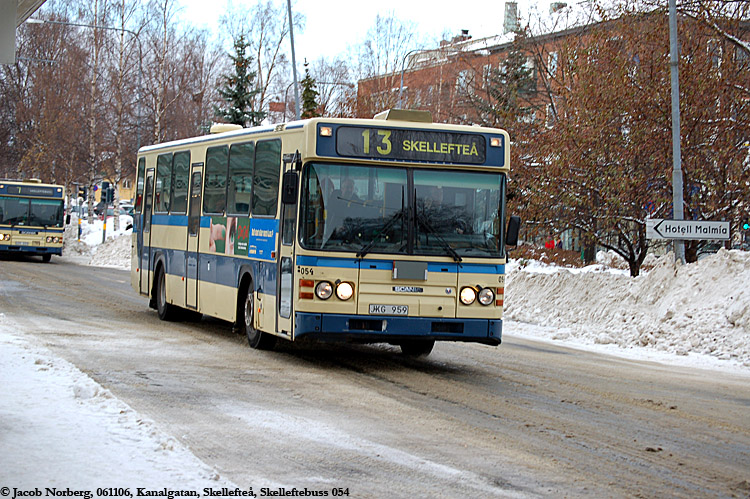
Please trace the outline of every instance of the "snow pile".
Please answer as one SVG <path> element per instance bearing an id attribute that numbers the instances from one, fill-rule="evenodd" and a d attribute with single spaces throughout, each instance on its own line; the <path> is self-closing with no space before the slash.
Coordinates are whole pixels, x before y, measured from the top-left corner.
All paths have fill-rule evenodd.
<path id="1" fill-rule="evenodd" d="M 656 260 L 653 269 L 636 278 L 628 277 L 627 272 L 608 270 L 602 265 L 578 269 L 564 269 L 533 263 L 522 267 L 512 262 L 508 267 L 505 302 L 505 318 L 556 328 L 550 339 L 595 344 L 611 344 L 628 349 L 642 347 L 682 355 L 700 353 L 731 361 L 750 367 L 750 253 L 734 250 L 721 250 L 716 254 L 689 265 L 676 265 L 671 254 Z"/>
<path id="2" fill-rule="evenodd" d="M 644 357 L 652 357 L 652 352 L 684 357 L 695 354 L 746 368 L 750 367 L 750 253 L 737 250 L 723 250 L 690 265 L 676 265 L 672 254 L 663 257 L 647 256 L 641 276 L 630 278 L 626 263 L 614 253 L 599 252 L 596 264 L 582 269 L 560 267 L 536 260 L 521 259 L 511 260 L 506 267 L 505 319 L 538 326 L 534 328 L 506 326 L 504 332 L 511 335 L 518 333 L 586 348 L 598 349 L 604 346 L 607 353 L 613 353 L 612 346 L 622 353 L 642 352 Z M 101 221 L 85 230 L 82 239 L 91 242 L 80 247 L 73 236 L 67 238 L 65 255 L 85 254 L 87 264 L 130 269 L 132 230 L 121 231 L 101 245 Z M 699 359 L 695 365 L 706 364 Z"/>
<path id="3" fill-rule="evenodd" d="M 128 215 L 120 215 L 120 227 L 119 231 L 114 231 L 113 217 L 109 217 L 107 223 L 107 234 L 106 241 L 102 243 L 104 226 L 103 220 L 95 219 L 93 224 L 89 224 L 86 220 L 81 220 L 81 237 L 78 241 L 78 226 L 77 222 L 68 225 L 65 230 L 63 255 L 78 258 L 85 258 L 89 265 L 130 269 L 131 239 L 132 229 L 126 229 L 132 222 L 132 217 Z"/>
<path id="4" fill-rule="evenodd" d="M 108 237 L 106 242 L 97 247 L 89 263 L 90 265 L 120 268 L 130 270 L 131 264 L 131 231 L 128 232 L 119 237 Z"/>
<path id="5" fill-rule="evenodd" d="M 167 488 L 200 490 L 204 487 L 234 487 L 196 457 L 174 438 L 164 433 L 151 421 L 146 419 L 68 362 L 12 333 L 16 326 L 0 312 L 0 385 L 4 387 L 0 401 L 0 421 L 4 422 L 2 431 L 3 451 L 0 455 L 0 483 L 31 491 L 36 487 L 69 487 L 73 489 L 89 489 L 95 485 L 102 487 L 141 487 L 153 489 Z"/>

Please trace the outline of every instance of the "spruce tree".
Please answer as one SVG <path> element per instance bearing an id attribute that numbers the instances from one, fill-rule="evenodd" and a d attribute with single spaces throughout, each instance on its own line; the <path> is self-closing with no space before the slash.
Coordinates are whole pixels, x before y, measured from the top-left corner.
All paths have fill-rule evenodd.
<path id="1" fill-rule="evenodd" d="M 233 60 L 234 74 L 222 76 L 224 83 L 223 87 L 217 90 L 225 104 L 224 106 L 215 106 L 214 111 L 215 116 L 229 123 L 245 126 L 258 126 L 266 116 L 265 112 L 254 110 L 255 97 L 260 91 L 254 87 L 256 72 L 249 70 L 252 62 L 252 57 L 246 56 L 246 51 L 249 44 L 242 35 L 234 41 L 235 54 L 228 56 Z"/>
<path id="2" fill-rule="evenodd" d="M 316 84 L 315 79 L 312 78 L 309 71 L 309 63 L 305 60 L 305 78 L 300 83 L 302 87 L 302 111 L 301 118 L 306 119 L 320 116 L 317 110 L 319 106 L 317 99 L 319 93 L 316 88 Z"/>
<path id="3" fill-rule="evenodd" d="M 509 51 L 503 64 L 498 68 L 492 69 L 488 77 L 488 99 L 479 103 L 480 109 L 487 115 L 491 117 L 491 124 L 496 125 L 502 123 L 505 127 L 510 123 L 524 120 L 532 110 L 528 101 L 529 95 L 535 91 L 535 80 L 533 72 L 527 65 L 527 57 L 521 49 L 514 44 Z"/>

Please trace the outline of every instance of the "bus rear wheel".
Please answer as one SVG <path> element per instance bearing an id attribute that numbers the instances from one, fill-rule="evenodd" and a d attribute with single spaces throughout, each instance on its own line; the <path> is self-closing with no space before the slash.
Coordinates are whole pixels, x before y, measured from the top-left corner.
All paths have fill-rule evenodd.
<path id="1" fill-rule="evenodd" d="M 413 357 L 426 356 L 430 354 L 435 344 L 435 340 L 408 340 L 401 343 L 400 347 L 404 355 Z"/>
<path id="2" fill-rule="evenodd" d="M 176 319 L 176 311 L 177 307 L 167 302 L 166 293 L 165 273 L 162 267 L 158 271 L 156 295 L 157 309 L 158 315 L 161 320 L 170 321 Z"/>
<path id="3" fill-rule="evenodd" d="M 243 313 L 243 321 L 242 325 L 249 342 L 250 347 L 261 350 L 267 350 L 273 348 L 277 339 L 273 336 L 254 328 L 254 295 L 250 285 L 245 292 L 244 307 L 242 307 Z"/>

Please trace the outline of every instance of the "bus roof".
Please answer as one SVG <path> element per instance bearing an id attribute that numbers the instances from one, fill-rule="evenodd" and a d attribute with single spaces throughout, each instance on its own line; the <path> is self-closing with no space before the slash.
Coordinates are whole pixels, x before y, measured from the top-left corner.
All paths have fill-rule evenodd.
<path id="1" fill-rule="evenodd" d="M 373 161 L 398 161 L 422 163 L 464 164 L 468 165 L 507 168 L 509 157 L 508 150 L 509 138 L 507 132 L 501 129 L 466 125 L 432 123 L 430 112 L 394 109 L 377 114 L 374 119 L 348 118 L 317 118 L 249 128 L 219 127 L 228 131 L 141 147 L 139 154 L 201 144 L 222 143 L 256 135 L 298 131 L 315 137 L 315 150 L 308 150 L 306 155 L 342 159 L 355 159 Z M 380 135 L 387 133 L 389 139 L 398 140 L 397 147 L 390 147 L 388 157 L 369 152 L 355 145 L 354 141 L 365 130 L 381 130 Z M 327 141 L 321 137 L 321 127 L 334 138 Z M 378 151 L 377 145 L 373 143 L 372 151 Z M 375 131 L 374 140 L 380 138 Z"/>

